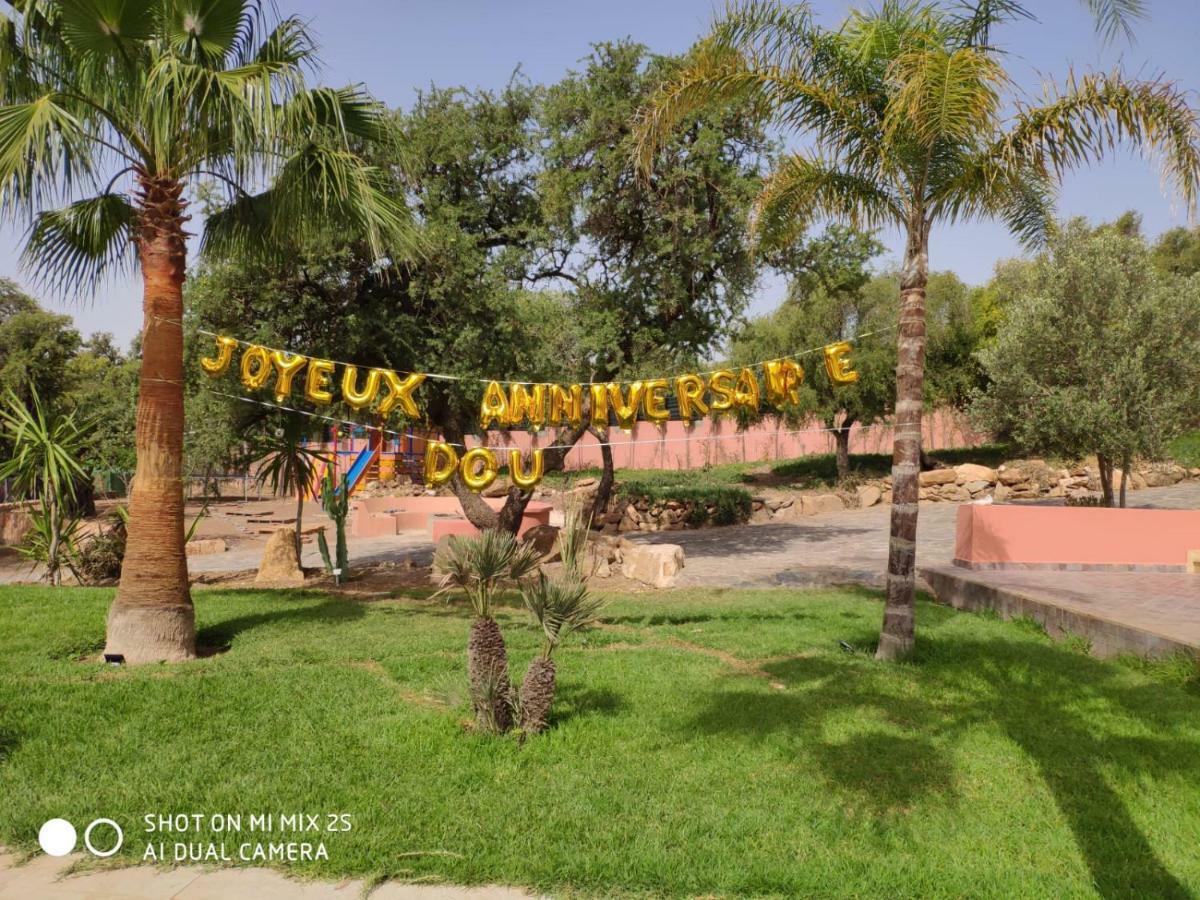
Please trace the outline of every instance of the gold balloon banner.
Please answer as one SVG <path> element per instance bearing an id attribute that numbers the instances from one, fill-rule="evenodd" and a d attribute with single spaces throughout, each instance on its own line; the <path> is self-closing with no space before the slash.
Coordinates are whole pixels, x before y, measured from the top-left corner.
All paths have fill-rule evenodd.
<path id="1" fill-rule="evenodd" d="M 670 419 L 666 395 L 673 392 L 680 419 L 688 424 L 702 417 L 759 413 L 763 399 L 774 407 L 798 403 L 806 372 L 794 357 L 821 351 L 826 375 L 833 386 L 852 384 L 860 377 L 853 367 L 851 342 L 840 342 L 742 368 L 632 381 L 561 384 L 478 380 L 485 384 L 477 423 L 482 433 L 494 427 L 504 429 L 581 428 L 585 417 L 585 395 L 588 425 L 603 432 L 613 420 L 623 432 L 631 432 L 639 418 L 661 425 Z M 215 340 L 214 352 L 199 361 L 204 372 L 215 379 L 234 369 L 247 390 L 258 391 L 270 385 L 281 408 L 296 392 L 313 404 L 344 403 L 357 411 L 373 408 L 382 421 L 397 410 L 411 420 L 421 416 L 413 394 L 426 379 L 461 380 L 458 376 L 397 372 L 380 367 L 363 371 L 353 364 L 300 355 L 202 331 Z M 483 491 L 496 480 L 501 465 L 494 449 L 486 447 L 465 448 L 442 442 L 427 443 L 423 474 L 430 487 L 448 483 L 457 472 L 470 490 Z M 544 471 L 543 450 L 535 449 L 526 457 L 515 447 L 506 452 L 511 483 L 528 490 L 540 482 Z"/>

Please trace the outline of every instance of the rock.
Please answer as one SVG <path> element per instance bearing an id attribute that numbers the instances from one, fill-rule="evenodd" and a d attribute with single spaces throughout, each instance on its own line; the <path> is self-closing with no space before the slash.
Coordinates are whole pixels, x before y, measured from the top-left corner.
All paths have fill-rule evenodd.
<path id="1" fill-rule="evenodd" d="M 593 487 L 597 485 L 597 479 L 593 478 L 584 478 L 575 483 L 575 489 Z"/>
<path id="2" fill-rule="evenodd" d="M 187 556 L 209 555 L 226 552 L 227 548 L 225 540 L 220 538 L 211 538 L 188 541 L 185 546 L 185 552 Z M 289 533 L 294 533 L 289 529 Z"/>
<path id="3" fill-rule="evenodd" d="M 304 582 L 304 574 L 299 564 L 295 541 L 295 529 L 285 527 L 276 530 L 269 538 L 265 547 L 263 560 L 255 579 L 255 585 L 290 586 L 302 586 Z"/>
<path id="4" fill-rule="evenodd" d="M 920 472 L 919 477 L 919 484 L 922 486 L 930 486 L 954 483 L 957 479 L 957 475 L 955 469 L 937 469 L 933 470 Z"/>
<path id="5" fill-rule="evenodd" d="M 1006 485 L 1002 483 L 997 485 L 992 495 L 995 502 L 1002 502 L 1009 498 L 1012 490 Z"/>
<path id="6" fill-rule="evenodd" d="M 668 588 L 674 585 L 676 573 L 684 567 L 684 550 L 679 545 L 665 544 L 633 544 L 632 548 L 623 552 L 622 572 L 628 578 L 639 581 L 657 588 Z"/>
<path id="7" fill-rule="evenodd" d="M 880 502 L 882 495 L 881 489 L 873 485 L 864 485 L 857 488 L 856 492 L 858 497 L 860 508 L 866 508 L 871 507 Z"/>
<path id="8" fill-rule="evenodd" d="M 802 518 L 805 514 L 802 501 L 797 497 L 797 501 L 781 507 L 774 512 L 773 521 L 782 522 L 794 521 Z"/>
<path id="9" fill-rule="evenodd" d="M 1006 468 L 998 474 L 998 480 L 1000 484 L 1008 486 L 1019 484 L 1025 481 L 1026 477 L 1023 471 L 1017 468 Z"/>
<path id="10" fill-rule="evenodd" d="M 481 492 L 481 496 L 488 498 L 497 498 L 507 495 L 509 487 L 506 481 L 502 479 L 498 479 Z"/>
<path id="11" fill-rule="evenodd" d="M 749 524 L 762 524 L 772 521 L 772 512 L 764 506 L 752 511 L 749 520 Z"/>
<path id="12" fill-rule="evenodd" d="M 559 557 L 556 547 L 559 531 L 557 526 L 543 524 L 532 527 L 523 534 L 521 539 L 524 543 L 533 545 L 543 557 L 546 562 L 553 561 Z"/>
<path id="13" fill-rule="evenodd" d="M 802 499 L 804 516 L 841 511 L 845 509 L 845 502 L 835 494 L 803 495 Z"/>
<path id="14" fill-rule="evenodd" d="M 978 481 L 993 483 L 997 480 L 997 473 L 991 468 L 982 465 L 966 463 L 954 467 L 957 484 L 964 485 Z"/>
<path id="15" fill-rule="evenodd" d="M 991 482 L 987 480 L 981 479 L 967 482 L 962 485 L 969 493 L 976 494 L 985 490 L 989 487 Z"/>
<path id="16" fill-rule="evenodd" d="M 772 512 L 776 512 L 780 509 L 793 505 L 794 501 L 792 498 L 775 497 L 767 500 L 766 507 Z"/>

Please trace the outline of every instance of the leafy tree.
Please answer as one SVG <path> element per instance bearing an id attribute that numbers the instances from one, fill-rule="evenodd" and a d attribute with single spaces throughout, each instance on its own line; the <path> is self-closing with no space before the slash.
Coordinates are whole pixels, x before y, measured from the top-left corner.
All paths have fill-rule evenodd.
<path id="1" fill-rule="evenodd" d="M 66 365 L 70 385 L 64 400 L 73 408 L 84 411 L 95 419 L 95 427 L 89 432 L 86 453 L 87 466 L 94 475 L 120 474 L 128 493 L 130 478 L 136 464 L 135 433 L 135 414 L 140 356 L 136 343 L 132 353 L 125 355 L 114 344 L 110 334 L 101 332 L 93 335 L 81 345 L 80 350 Z"/>
<path id="2" fill-rule="evenodd" d="M 987 0 L 952 5 L 887 3 L 868 11 L 854 10 L 837 30 L 817 26 L 807 6 L 750 0 L 733 5 L 692 52 L 688 65 L 662 86 L 639 118 L 639 156 L 650 178 L 660 146 L 697 111 L 721 103 L 756 103 L 783 131 L 805 137 L 807 146 L 779 160 L 756 201 L 754 219 L 757 235 L 767 245 L 789 243 L 812 217 L 828 217 L 862 229 L 891 224 L 907 235 L 900 286 L 893 496 L 886 606 L 877 657 L 889 659 L 907 654 L 914 642 L 914 575 L 930 234 L 934 224 L 982 218 L 998 218 L 1027 243 L 1041 240 L 1049 223 L 1055 183 L 1064 172 L 1089 163 L 1126 141 L 1159 154 L 1165 178 L 1174 185 L 1189 210 L 1194 208 L 1200 171 L 1200 125 L 1184 91 L 1168 81 L 1133 81 L 1119 72 L 1073 76 L 1034 105 L 1017 97 L 994 33 L 1006 22 L 1031 15 L 1020 2 Z M 1110 34 L 1121 31 L 1131 9 L 1123 0 L 1092 0 L 1101 29 Z"/>
<path id="3" fill-rule="evenodd" d="M 54 586 L 61 585 L 61 571 L 74 549 L 64 541 L 74 530 L 74 518 L 68 508 L 77 482 L 84 474 L 81 458 L 91 421 L 77 419 L 74 412 L 65 413 L 43 407 L 37 392 L 32 390 L 28 404 L 10 391 L 0 412 L 0 430 L 12 448 L 11 457 L 0 465 L 0 479 L 12 478 L 18 496 L 38 498 L 39 506 L 34 523 L 34 534 L 39 536 L 46 575 Z"/>
<path id="4" fill-rule="evenodd" d="M 1157 272 L 1142 236 L 1110 227 L 1092 230 L 1081 220 L 1074 220 L 1051 238 L 1048 251 L 1035 260 L 1031 293 L 1013 298 L 994 344 L 979 354 L 991 380 L 986 393 L 978 395 L 973 410 L 985 427 L 1004 433 L 1031 450 L 1074 456 L 1095 453 L 1098 458 L 1105 506 L 1114 503 L 1113 469 L 1118 466 L 1126 475 L 1135 456 L 1161 456 L 1167 444 L 1200 415 L 1200 397 L 1194 388 L 1200 381 L 1200 276 L 1183 277 Z M 1125 499 L 1125 476 L 1119 487 L 1121 507 Z"/>
<path id="5" fill-rule="evenodd" d="M 383 138 L 382 121 L 374 103 L 357 89 L 305 88 L 303 73 L 317 61 L 307 26 L 296 16 L 275 22 L 254 2 L 238 0 L 200 5 L 163 0 L 92 3 L 46 0 L 11 4 L 11 16 L 0 19 L 0 208 L 5 216 L 31 222 L 25 259 L 41 278 L 67 293 L 89 288 L 109 271 L 138 267 L 142 273 L 145 315 L 136 434 L 137 470 L 132 491 L 125 566 L 108 621 L 107 648 L 133 662 L 189 658 L 195 654 L 194 614 L 188 589 L 181 482 L 183 436 L 182 327 L 189 189 L 207 179 L 225 203 L 204 222 L 204 252 L 258 256 L 285 249 L 294 235 L 312 233 L 337 220 L 367 236 L 377 257 L 400 245 L 406 219 L 404 207 L 381 191 L 382 175 L 353 151 L 351 140 Z M 272 186 L 258 195 L 247 192 L 264 183 Z"/>
<path id="6" fill-rule="evenodd" d="M 27 404 L 32 404 L 32 397 L 36 394 L 42 404 L 52 405 L 58 402 L 69 384 L 68 363 L 80 348 L 80 337 L 69 316 L 54 314 L 44 310 L 9 280 L 0 278 L 0 390 L 13 393 Z"/>
<path id="7" fill-rule="evenodd" d="M 640 43 L 598 43 L 582 68 L 547 90 L 541 121 L 546 147 L 540 186 L 548 220 L 564 235 L 559 268 L 546 274 L 569 281 L 576 297 L 570 313 L 580 324 L 582 363 L 575 371 L 593 381 L 627 379 L 676 369 L 706 357 L 745 308 L 758 276 L 755 262 L 749 257 L 746 213 L 759 184 L 763 160 L 772 147 L 747 104 L 721 111 L 698 110 L 664 141 L 659 163 L 650 179 L 639 179 L 631 158 L 635 144 L 634 115 L 660 82 L 679 70 L 679 59 L 651 55 Z M 597 510 L 606 506 L 612 483 L 612 453 L 603 446 L 604 474 L 596 498 Z"/>
<path id="8" fill-rule="evenodd" d="M 748 365 L 885 328 L 889 333 L 865 336 L 854 343 L 853 361 L 860 378 L 853 384 L 838 386 L 831 383 L 824 372 L 821 357 L 814 354 L 797 360 L 806 369 L 799 402 L 774 411 L 795 428 L 815 415 L 834 435 L 839 479 L 850 476 L 849 439 L 854 424 L 869 425 L 890 413 L 894 391 L 895 350 L 889 338 L 894 300 L 893 293 L 871 289 L 869 261 L 883 249 L 875 239 L 835 225 L 813 240 L 801 244 L 802 267 L 790 283 L 787 301 L 773 313 L 752 320 L 735 335 L 731 347 L 733 364 Z"/>
<path id="9" fill-rule="evenodd" d="M 1176 227 L 1164 232 L 1155 243 L 1152 253 L 1153 263 L 1161 272 L 1184 276 L 1192 275 L 1200 272 L 1200 226 L 1190 228 Z"/>

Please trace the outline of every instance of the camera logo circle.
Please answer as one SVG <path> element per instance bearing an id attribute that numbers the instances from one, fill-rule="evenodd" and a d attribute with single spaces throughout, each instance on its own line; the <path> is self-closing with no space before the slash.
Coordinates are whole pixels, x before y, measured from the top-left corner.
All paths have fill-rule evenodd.
<path id="1" fill-rule="evenodd" d="M 69 821 L 62 818 L 54 818 L 45 822 L 41 827 L 38 834 L 38 841 L 41 848 L 47 855 L 54 857 L 66 856 L 74 850 L 78 838 L 74 827 Z"/>
<path id="2" fill-rule="evenodd" d="M 88 850 L 96 857 L 105 858 L 114 855 L 123 846 L 123 831 L 115 821 L 107 818 L 98 818 L 90 823 L 84 833 L 84 843 Z M 97 849 L 92 843 L 91 838 L 93 831 L 100 825 L 109 825 L 116 833 L 116 840 L 111 848 L 104 850 Z"/>

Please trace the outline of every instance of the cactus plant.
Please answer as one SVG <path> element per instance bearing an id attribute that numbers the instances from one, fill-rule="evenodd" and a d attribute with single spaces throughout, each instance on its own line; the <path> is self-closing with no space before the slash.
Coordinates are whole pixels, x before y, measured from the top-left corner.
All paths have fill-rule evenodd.
<path id="1" fill-rule="evenodd" d="M 327 469 L 322 479 L 320 500 L 323 510 L 334 521 L 336 536 L 336 566 L 330 557 L 329 548 L 323 532 L 318 534 L 318 545 L 327 571 L 332 572 L 339 570 L 342 578 L 348 574 L 348 551 L 346 539 L 345 526 L 349 511 L 349 488 L 347 476 L 343 475 L 340 480 L 340 484 L 335 483 L 331 471 Z"/>

